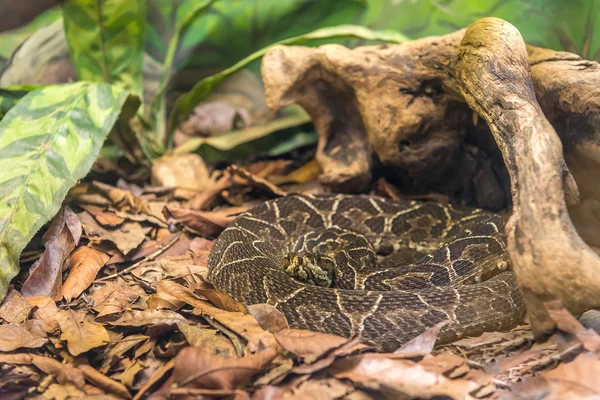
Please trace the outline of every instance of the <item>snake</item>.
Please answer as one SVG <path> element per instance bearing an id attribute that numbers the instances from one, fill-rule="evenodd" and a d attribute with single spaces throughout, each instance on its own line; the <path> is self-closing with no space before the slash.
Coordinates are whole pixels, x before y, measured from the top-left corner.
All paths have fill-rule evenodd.
<path id="1" fill-rule="evenodd" d="M 502 216 L 488 211 L 433 201 L 397 200 L 377 196 L 336 194 L 304 195 L 298 194 L 266 201 L 239 215 L 217 238 L 208 257 L 208 280 L 219 290 L 246 305 L 269 303 L 283 314 L 291 328 L 308 330 L 350 338 L 359 337 L 361 342 L 386 352 L 395 351 L 412 339 L 435 327 L 438 345 L 490 331 L 508 330 L 523 321 L 524 302 L 510 265 Z"/>

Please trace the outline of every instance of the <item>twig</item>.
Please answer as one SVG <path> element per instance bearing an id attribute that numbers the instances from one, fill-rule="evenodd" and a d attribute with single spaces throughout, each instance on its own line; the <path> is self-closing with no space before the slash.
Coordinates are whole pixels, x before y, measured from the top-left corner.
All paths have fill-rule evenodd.
<path id="1" fill-rule="evenodd" d="M 100 278 L 94 281 L 94 283 L 98 283 L 118 277 L 123 275 L 131 271 L 136 268 L 143 263 L 151 260 L 155 258 L 161 254 L 168 249 L 179 240 L 180 236 L 181 235 L 177 235 L 170 241 L 164 245 L 159 247 L 156 251 L 150 254 L 139 261 L 124 269 L 123 270 L 105 277 Z"/>

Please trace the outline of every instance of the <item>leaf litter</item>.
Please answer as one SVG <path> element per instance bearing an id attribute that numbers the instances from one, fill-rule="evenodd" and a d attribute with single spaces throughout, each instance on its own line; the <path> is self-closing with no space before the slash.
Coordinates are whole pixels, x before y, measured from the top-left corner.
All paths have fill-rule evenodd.
<path id="1" fill-rule="evenodd" d="M 215 238 L 237 215 L 258 202 L 290 193 L 320 191 L 315 181 L 320 171 L 314 161 L 274 159 L 205 172 L 203 163 L 184 161 L 184 165 L 201 165 L 199 174 L 206 178 L 200 187 L 179 186 L 176 176 L 182 162 L 173 156 L 163 160 L 163 178 L 152 181 L 160 186 L 142 187 L 123 181 L 114 186 L 99 182 L 81 183 L 69 193 L 70 207 L 63 208 L 42 236 L 45 249 L 0 305 L 0 394 L 17 394 L 23 397 L 67 398 L 80 397 L 182 399 L 186 398 L 285 399 L 315 398 L 320 399 L 445 398 L 464 399 L 494 398 L 585 399 L 600 396 L 600 335 L 584 326 L 557 303 L 545 304 L 560 330 L 546 341 L 535 342 L 526 323 L 508 332 L 494 332 L 436 347 L 435 342 L 442 325 L 433 327 L 392 353 L 382 354 L 354 339 L 289 328 L 284 316 L 272 306 L 263 304 L 246 307 L 207 283 L 207 258 Z M 382 179 L 373 186 L 373 193 L 396 198 L 398 190 Z"/>

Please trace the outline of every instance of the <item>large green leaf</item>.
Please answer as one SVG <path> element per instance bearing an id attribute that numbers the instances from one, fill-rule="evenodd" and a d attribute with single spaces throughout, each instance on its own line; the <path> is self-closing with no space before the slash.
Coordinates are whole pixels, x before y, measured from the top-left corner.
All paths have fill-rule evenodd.
<path id="1" fill-rule="evenodd" d="M 0 119 L 4 118 L 5 114 L 15 105 L 28 93 L 37 87 L 31 86 L 16 86 L 10 87 L 0 88 Z"/>
<path id="2" fill-rule="evenodd" d="M 285 39 L 263 48 L 246 57 L 227 69 L 204 79 L 197 83 L 191 91 L 184 95 L 178 98 L 174 105 L 172 112 L 169 118 L 169 133 L 172 133 L 177 125 L 192 111 L 194 107 L 210 94 L 213 89 L 231 75 L 247 65 L 251 62 L 261 57 L 270 49 L 275 45 L 286 44 L 298 44 L 318 40 L 337 38 L 353 38 L 401 43 L 408 40 L 404 35 L 391 31 L 373 31 L 364 27 L 352 25 L 340 25 L 340 26 L 318 29 L 312 32 L 291 38 Z"/>
<path id="3" fill-rule="evenodd" d="M 71 84 L 47 86 L 30 92 L 9 111 L 0 123 L 0 299 L 5 296 L 8 284 L 18 271 L 20 253 L 40 227 L 57 212 L 68 190 L 89 171 L 96 159 L 106 137 L 115 123 L 128 97 L 128 93 L 120 88 L 103 83 L 78 82 Z"/>
<path id="4" fill-rule="evenodd" d="M 64 24 L 66 36 L 79 79 L 88 81 L 103 82 L 122 85 L 125 89 L 142 97 L 142 70 L 146 8 L 144 0 L 68 0 L 64 7 Z"/>

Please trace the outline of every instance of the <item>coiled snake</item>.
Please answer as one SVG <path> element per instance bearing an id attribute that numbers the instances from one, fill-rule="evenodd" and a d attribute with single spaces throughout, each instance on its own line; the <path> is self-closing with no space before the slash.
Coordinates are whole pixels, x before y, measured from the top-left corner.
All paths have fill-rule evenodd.
<path id="1" fill-rule="evenodd" d="M 523 316 L 524 305 L 513 274 L 509 271 L 502 220 L 499 216 L 482 210 L 461 208 L 435 203 L 393 200 L 375 197 L 342 195 L 307 196 L 296 195 L 265 202 L 238 217 L 218 238 L 209 256 L 209 280 L 219 289 L 245 304 L 267 303 L 273 305 L 283 313 L 292 327 L 319 331 L 345 336 L 360 335 L 363 341 L 386 351 L 393 351 L 407 341 L 442 321 L 448 321 L 439 334 L 438 343 L 448 342 L 465 336 L 506 329 L 516 325 Z"/>

